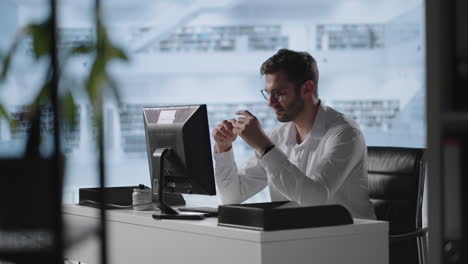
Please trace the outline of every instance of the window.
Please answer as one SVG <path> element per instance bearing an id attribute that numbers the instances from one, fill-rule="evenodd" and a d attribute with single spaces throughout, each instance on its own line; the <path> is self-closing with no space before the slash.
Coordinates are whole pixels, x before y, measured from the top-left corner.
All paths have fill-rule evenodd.
<path id="1" fill-rule="evenodd" d="M 265 85 L 258 71 L 261 63 L 281 48 L 308 51 L 317 59 L 320 72 L 319 95 L 324 103 L 346 114 L 358 122 L 364 133 L 368 145 L 386 145 L 416 147 L 424 147 L 426 138 L 425 104 L 424 11 L 424 2 L 420 0 L 398 1 L 383 4 L 366 1 L 333 1 L 319 4 L 314 1 L 295 1 L 285 4 L 280 1 L 169 1 L 132 1 L 118 0 L 109 4 L 103 3 L 104 20 L 112 40 L 125 49 L 131 62 L 112 64 L 109 69 L 120 91 L 123 102 L 120 106 L 113 100 L 106 100 L 104 108 L 108 180 L 110 185 L 126 185 L 149 184 L 149 179 L 141 108 L 145 106 L 204 103 L 208 104 L 209 118 L 211 129 L 223 119 L 236 118 L 235 111 L 247 108 L 258 117 L 266 131 L 277 125 L 274 113 L 270 110 L 259 92 Z M 64 134 L 64 149 L 68 159 L 66 187 L 73 197 L 77 195 L 77 187 L 96 186 L 95 155 L 95 130 L 90 119 L 92 112 L 88 101 L 77 92 L 79 107 L 78 125 L 74 130 L 66 126 Z M 1 103 L 8 105 L 8 109 L 18 121 L 26 110 L 28 94 L 33 94 L 43 75 L 44 63 L 32 64 L 31 52 L 32 44 L 30 40 L 23 43 L 19 61 L 13 68 L 12 73 L 1 92 Z M 60 28 L 60 51 L 95 41 L 95 33 L 89 12 L 92 3 L 87 1 L 63 1 Z M 16 31 L 28 22 L 38 20 L 48 14 L 30 1 L 2 1 L 0 10 L 4 38 L 0 43 L 0 55 L 5 52 Z M 8 127 L 5 121 L 0 121 L 0 154 L 6 155 L 23 147 L 25 123 L 14 129 Z M 83 56 L 72 59 L 66 70 L 64 83 L 77 87 L 84 86 L 83 73 L 90 69 L 89 57 Z M 239 138 L 234 145 L 236 160 L 240 167 L 254 152 Z M 268 200 L 268 193 L 262 193 L 250 201 Z M 44 118 L 44 131 L 50 129 L 50 119 Z"/>

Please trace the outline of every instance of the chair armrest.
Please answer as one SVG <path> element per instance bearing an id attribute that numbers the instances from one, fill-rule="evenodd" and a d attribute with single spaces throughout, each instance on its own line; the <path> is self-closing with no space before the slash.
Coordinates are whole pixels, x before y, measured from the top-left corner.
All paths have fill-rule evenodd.
<path id="1" fill-rule="evenodd" d="M 402 234 L 396 235 L 389 235 L 389 241 L 390 243 L 399 241 L 412 239 L 425 236 L 428 230 L 426 226 L 425 228 L 420 228 L 414 231 Z"/>

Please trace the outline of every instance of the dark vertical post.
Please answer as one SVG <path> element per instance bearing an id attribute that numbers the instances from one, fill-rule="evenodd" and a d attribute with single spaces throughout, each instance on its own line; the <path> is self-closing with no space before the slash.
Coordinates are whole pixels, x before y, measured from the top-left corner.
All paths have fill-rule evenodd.
<path id="1" fill-rule="evenodd" d="M 101 264 L 108 264 L 107 245 L 107 236 L 106 213 L 105 209 L 106 199 L 105 188 L 106 184 L 105 177 L 105 156 L 104 137 L 103 133 L 104 127 L 103 104 L 103 90 L 100 86 L 100 93 L 98 96 L 99 103 L 95 105 L 100 109 L 95 109 L 95 113 L 97 118 L 98 124 L 98 129 L 99 163 L 99 178 L 101 191 L 100 194 L 100 208 L 101 230 Z M 101 38 L 103 38 L 100 25 L 101 21 L 100 15 L 101 15 L 100 9 L 101 7 L 100 0 L 95 0 L 95 15 L 96 33 L 96 37 L 97 59 L 101 59 L 105 56 L 99 56 L 100 53 L 106 53 L 104 43 Z"/>
<path id="2" fill-rule="evenodd" d="M 53 182 L 55 185 L 54 202 L 55 213 L 54 222 L 55 220 L 54 241 L 55 247 L 53 260 L 63 264 L 63 253 L 64 249 L 63 242 L 63 230 L 61 209 L 62 205 L 62 184 L 63 162 L 61 154 L 60 133 L 59 121 L 60 117 L 59 108 L 59 100 L 58 89 L 60 69 L 59 68 L 59 61 L 58 46 L 59 40 L 58 36 L 57 11 L 57 0 L 50 0 L 51 12 L 51 21 L 50 28 L 51 32 L 50 37 L 50 53 L 52 73 L 51 88 L 51 96 L 53 119 L 54 141 L 54 150 L 53 161 L 54 167 L 52 171 Z"/>

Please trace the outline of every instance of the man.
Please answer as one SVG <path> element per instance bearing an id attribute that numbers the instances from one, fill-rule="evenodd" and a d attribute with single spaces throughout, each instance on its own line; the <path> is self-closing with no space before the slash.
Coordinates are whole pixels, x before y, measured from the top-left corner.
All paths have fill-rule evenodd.
<path id="1" fill-rule="evenodd" d="M 319 100 L 317 87 L 319 75 L 315 59 L 306 52 L 298 52 L 282 49 L 262 64 L 260 71 L 265 77 L 265 89 L 261 91 L 269 105 L 275 112 L 277 119 L 283 123 L 276 127 L 267 135 L 263 130 L 257 118 L 247 110 L 238 111 L 236 114 L 241 116 L 236 120 L 224 120 L 212 131 L 215 141 L 214 151 L 216 181 L 223 204 L 241 203 L 268 186 L 272 201 L 288 200 L 304 205 L 340 204 L 346 207 L 354 218 L 376 219 L 373 208 L 368 196 L 367 181 L 367 148 L 363 136 L 356 123 L 348 119 L 344 115 L 325 105 Z M 235 163 L 232 145 L 239 135 L 257 154 L 248 161 L 244 168 L 238 169 Z"/>

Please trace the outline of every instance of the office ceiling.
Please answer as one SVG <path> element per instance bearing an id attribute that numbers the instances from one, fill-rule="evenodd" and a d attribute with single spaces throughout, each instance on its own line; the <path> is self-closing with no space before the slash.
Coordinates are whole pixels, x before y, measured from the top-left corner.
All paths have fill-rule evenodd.
<path id="1" fill-rule="evenodd" d="M 171 23 L 171 16 L 177 17 L 179 13 L 191 8 L 195 14 L 201 10 L 242 18 L 255 17 L 262 19 L 286 19 L 290 17 L 317 18 L 338 17 L 345 20 L 348 18 L 352 19 L 361 16 L 369 16 L 369 21 L 386 21 L 422 3 L 422 0 L 301 0 L 173 0 L 101 0 L 107 22 L 122 25 L 156 25 L 166 23 Z M 86 26 L 87 21 L 91 14 L 90 9 L 94 4 L 94 0 L 57 0 L 60 6 L 63 24 L 68 25 Z M 25 19 L 37 13 L 39 9 L 48 9 L 49 0 L 0 0 L 19 6 L 22 10 Z"/>
<path id="2" fill-rule="evenodd" d="M 302 6 L 335 6 L 345 4 L 356 4 L 369 6 L 377 8 L 380 6 L 383 7 L 390 6 L 409 6 L 422 3 L 423 0 L 350 0 L 290 0 L 286 1 L 282 0 L 140 0 L 136 1 L 132 0 L 102 0 L 101 2 L 104 7 L 113 9 L 114 8 L 128 8 L 133 9 L 146 8 L 163 4 L 174 5 L 198 5 L 217 6 L 219 7 L 224 5 L 235 6 L 243 5 L 286 6 L 293 6 L 297 5 Z M 48 4 L 51 0 L 1 0 L 22 6 L 35 5 L 33 6 Z M 58 3 L 67 5 L 72 4 L 76 6 L 88 6 L 94 2 L 94 0 L 82 0 L 78 1 L 74 0 L 57 0 Z"/>

